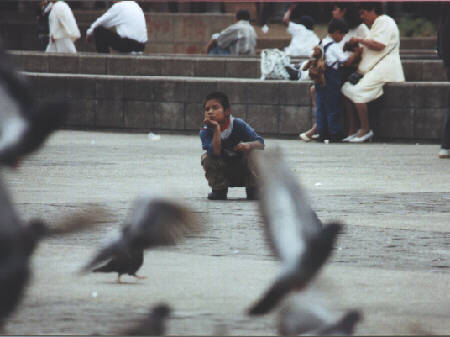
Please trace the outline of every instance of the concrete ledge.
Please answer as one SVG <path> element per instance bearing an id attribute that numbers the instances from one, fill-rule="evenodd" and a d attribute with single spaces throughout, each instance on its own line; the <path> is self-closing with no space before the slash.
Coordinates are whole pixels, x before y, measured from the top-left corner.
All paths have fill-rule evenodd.
<path id="1" fill-rule="evenodd" d="M 195 56 L 178 56 L 174 55 L 162 56 L 103 55 L 93 53 L 61 54 L 49 54 L 41 52 L 21 51 L 10 51 L 9 53 L 16 62 L 19 68 L 25 71 L 38 72 L 85 74 L 112 75 L 155 76 L 189 76 L 212 77 L 249 78 L 260 78 L 260 59 L 253 57 L 249 58 L 227 57 Z M 406 80 L 414 82 L 429 81 L 447 81 L 443 68 L 442 60 L 402 60 Z M 292 58 L 292 60 L 298 62 L 301 58 Z"/>
<path id="2" fill-rule="evenodd" d="M 199 131 L 203 119 L 202 102 L 207 93 L 216 90 L 221 90 L 229 96 L 233 114 L 246 120 L 260 133 L 281 136 L 295 136 L 301 131 L 311 127 L 313 118 L 309 89 L 311 82 L 263 81 L 251 79 L 172 77 L 120 76 L 32 73 L 25 73 L 33 84 L 35 92 L 40 102 L 57 96 L 66 98 L 70 102 L 71 112 L 66 127 L 103 129 L 108 128 L 146 131 L 151 130 Z M 439 140 L 445 112 L 449 105 L 450 82 L 432 82 L 426 83 L 412 82 L 410 83 L 390 83 L 385 86 L 385 95 L 371 111 L 372 124 L 378 139 L 393 140 Z"/>

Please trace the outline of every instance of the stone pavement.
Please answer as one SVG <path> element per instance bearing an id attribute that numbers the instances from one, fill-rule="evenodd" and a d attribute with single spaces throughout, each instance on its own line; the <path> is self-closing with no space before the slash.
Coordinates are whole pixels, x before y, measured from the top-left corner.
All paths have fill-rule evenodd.
<path id="1" fill-rule="evenodd" d="M 264 292 L 278 273 L 278 264 L 265 243 L 257 203 L 243 200 L 245 193 L 243 188 L 230 189 L 230 201 L 207 201 L 205 197 L 209 190 L 200 165 L 201 146 L 197 135 L 162 134 L 159 140 L 152 140 L 145 134 L 65 131 L 54 134 L 41 151 L 27 158 L 18 172 L 5 171 L 4 175 L 22 218 L 41 217 L 53 223 L 65 212 L 81 208 L 87 203 L 99 203 L 109 208 L 116 217 L 96 230 L 42 242 L 33 258 L 33 278 L 22 304 L 9 320 L 6 329 L 6 334 L 120 334 L 121 329 L 144 316 L 150 307 L 161 301 L 168 302 L 175 311 L 168 323 L 168 335 L 275 335 L 277 325 L 277 312 L 255 320 L 245 315 L 247 308 Z M 369 144 L 324 144 L 266 138 L 266 147 L 280 146 L 305 189 L 313 207 L 323 221 L 337 219 L 347 224 L 339 237 L 334 254 L 320 276 L 332 307 L 339 313 L 348 308 L 361 308 L 365 319 L 357 328 L 357 334 L 450 334 L 450 263 L 450 160 L 437 159 L 439 145 L 373 143 Z M 138 274 L 149 277 L 139 281 L 124 275 L 125 284 L 116 284 L 116 274 L 76 276 L 75 272 L 93 253 L 98 246 L 117 232 L 132 200 L 138 195 L 149 191 L 178 198 L 194 209 L 207 229 L 174 247 L 166 247 L 146 252 L 144 265 Z"/>

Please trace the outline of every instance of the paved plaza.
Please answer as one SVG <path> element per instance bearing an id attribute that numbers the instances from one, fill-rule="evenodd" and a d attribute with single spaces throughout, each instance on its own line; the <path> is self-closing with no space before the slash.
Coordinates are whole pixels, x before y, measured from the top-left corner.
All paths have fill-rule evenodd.
<path id="1" fill-rule="evenodd" d="M 245 189 L 231 188 L 228 201 L 207 201 L 206 196 L 209 191 L 200 163 L 201 145 L 197 135 L 161 134 L 159 139 L 145 134 L 75 131 L 64 130 L 56 132 L 38 153 L 28 157 L 18 171 L 5 170 L 3 174 L 19 212 L 24 219 L 40 217 L 53 223 L 62 215 L 92 203 L 100 204 L 108 208 L 115 216 L 98 228 L 82 233 L 43 241 L 32 258 L 33 276 L 21 305 L 8 320 L 5 333 L 17 335 L 61 334 L 116 335 L 133 322 L 144 317 L 150 308 L 160 302 L 167 302 L 174 310 L 168 325 L 168 335 L 277 335 L 277 311 L 258 319 L 251 318 L 244 313 L 269 286 L 278 273 L 278 263 L 265 242 L 257 201 L 245 201 Z M 438 159 L 439 145 L 386 143 L 355 144 L 328 144 L 266 138 L 266 148 L 280 147 L 307 194 L 312 206 L 323 221 L 338 220 L 345 224 L 332 257 L 319 276 L 331 306 L 338 314 L 349 308 L 360 308 L 365 318 L 357 327 L 356 334 L 450 334 L 450 160 Z M 134 198 L 149 192 L 176 198 L 192 208 L 205 226 L 205 230 L 175 246 L 146 251 L 144 264 L 138 274 L 148 278 L 140 281 L 124 275 L 121 285 L 116 282 L 116 274 L 93 274 L 80 277 L 75 273 L 92 255 L 101 244 L 116 234 Z"/>

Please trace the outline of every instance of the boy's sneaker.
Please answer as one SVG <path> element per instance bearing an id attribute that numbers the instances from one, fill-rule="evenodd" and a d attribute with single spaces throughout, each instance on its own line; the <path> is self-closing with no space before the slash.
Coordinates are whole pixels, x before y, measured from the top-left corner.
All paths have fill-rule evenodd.
<path id="1" fill-rule="evenodd" d="M 247 200 L 258 200 L 259 198 L 258 193 L 256 188 L 251 188 L 247 187 L 246 190 Z"/>
<path id="2" fill-rule="evenodd" d="M 446 158 L 450 158 L 450 150 L 446 149 L 441 149 L 439 153 L 439 158 L 443 159 Z"/>
<path id="3" fill-rule="evenodd" d="M 207 198 L 210 200 L 227 200 L 227 195 L 228 189 L 224 189 L 216 190 L 213 189 L 211 193 L 208 194 Z"/>

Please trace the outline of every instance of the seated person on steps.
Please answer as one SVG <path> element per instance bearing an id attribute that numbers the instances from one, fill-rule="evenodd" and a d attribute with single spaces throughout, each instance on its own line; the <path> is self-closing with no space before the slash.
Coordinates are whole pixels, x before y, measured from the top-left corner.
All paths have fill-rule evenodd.
<path id="1" fill-rule="evenodd" d="M 255 53 L 256 40 L 257 36 L 255 30 L 249 23 L 250 17 L 248 10 L 239 10 L 236 15 L 236 22 L 218 34 L 213 34 L 212 38 L 209 42 L 206 48 L 206 53 L 210 55 L 254 55 Z"/>
<path id="2" fill-rule="evenodd" d="M 212 92 L 205 98 L 204 107 L 204 125 L 200 132 L 200 136 L 202 143 L 202 149 L 208 151 L 201 156 L 201 163 L 205 171 L 205 175 L 212 192 L 208 194 L 208 199 L 215 200 L 223 200 L 227 199 L 228 187 L 246 186 L 247 199 L 252 200 L 257 199 L 256 176 L 255 169 L 249 160 L 250 151 L 254 149 L 264 149 L 264 140 L 255 132 L 251 126 L 241 119 L 232 117 L 228 98 L 223 92 Z"/>
<path id="3" fill-rule="evenodd" d="M 86 33 L 86 40 L 90 41 L 94 35 L 97 53 L 110 53 L 110 48 L 123 53 L 142 53 L 148 40 L 146 24 L 144 13 L 139 5 L 134 1 L 114 1 L 113 6 L 92 24 Z"/>

